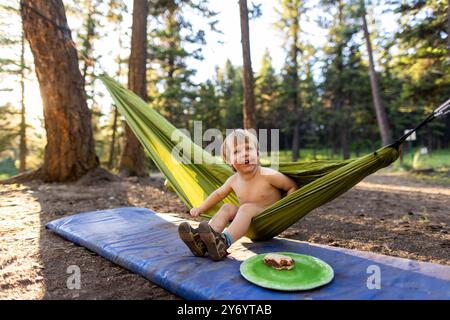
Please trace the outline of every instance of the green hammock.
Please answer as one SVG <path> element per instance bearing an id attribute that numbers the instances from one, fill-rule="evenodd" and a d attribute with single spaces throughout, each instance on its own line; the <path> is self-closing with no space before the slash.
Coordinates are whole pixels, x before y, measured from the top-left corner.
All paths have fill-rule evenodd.
<path id="1" fill-rule="evenodd" d="M 171 140 L 172 135 L 177 129 L 133 92 L 125 88 L 108 76 L 102 75 L 101 79 L 110 93 L 119 111 L 125 118 L 127 122 L 158 168 L 164 175 L 173 189 L 189 208 L 197 207 L 205 200 L 207 196 L 223 184 L 228 177 L 234 174 L 231 168 L 222 161 L 218 160 L 187 137 L 182 142 Z M 253 240 L 266 240 L 278 235 L 314 209 L 334 199 L 351 188 L 367 176 L 384 167 L 388 166 L 399 157 L 398 143 L 381 148 L 377 151 L 356 159 L 340 161 L 315 161 L 288 163 L 280 163 L 279 171 L 291 177 L 298 183 L 299 189 L 267 208 L 257 216 L 253 218 L 249 231 L 246 235 Z M 201 216 L 211 218 L 224 202 L 239 205 L 236 195 L 232 193 L 220 203 Z M 182 145 L 185 150 L 192 150 L 191 154 L 183 154 L 179 156 L 186 157 L 191 161 L 177 161 L 172 155 L 172 150 Z"/>

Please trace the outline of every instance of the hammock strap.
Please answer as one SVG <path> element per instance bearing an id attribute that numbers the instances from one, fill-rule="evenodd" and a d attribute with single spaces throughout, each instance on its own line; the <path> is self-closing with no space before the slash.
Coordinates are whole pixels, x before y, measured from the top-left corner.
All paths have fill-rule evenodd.
<path id="1" fill-rule="evenodd" d="M 71 29 L 66 25 L 60 25 L 54 20 L 50 18 L 37 9 L 33 6 L 28 4 L 23 1 L 20 1 L 20 5 L 22 12 L 25 8 L 29 9 L 31 13 L 33 13 L 38 17 L 49 23 L 53 27 L 62 31 L 64 39 L 67 45 L 75 49 L 78 59 L 83 60 L 86 65 L 90 66 L 94 66 L 99 69 L 99 73 L 95 72 L 95 68 L 92 72 L 93 77 L 97 78 L 101 75 L 105 73 L 103 67 L 99 64 L 95 65 L 93 58 L 90 58 L 85 55 L 79 50 L 78 50 L 75 42 L 72 38 L 71 33 Z"/>
<path id="2" fill-rule="evenodd" d="M 430 114 L 418 125 L 413 129 L 409 131 L 401 137 L 398 139 L 392 144 L 389 146 L 395 147 L 398 151 L 398 147 L 413 133 L 418 130 L 422 127 L 436 118 L 442 117 L 445 115 L 450 113 L 450 99 L 449 99 L 437 108 Z"/>
<path id="3" fill-rule="evenodd" d="M 62 31 L 64 35 L 65 39 L 71 39 L 71 32 L 70 28 L 66 25 L 61 25 L 59 24 L 54 20 L 48 17 L 40 11 L 34 7 L 22 1 L 20 1 L 20 6 L 23 11 L 24 7 L 28 9 L 36 15 L 42 19 L 49 23 L 56 28 Z"/>

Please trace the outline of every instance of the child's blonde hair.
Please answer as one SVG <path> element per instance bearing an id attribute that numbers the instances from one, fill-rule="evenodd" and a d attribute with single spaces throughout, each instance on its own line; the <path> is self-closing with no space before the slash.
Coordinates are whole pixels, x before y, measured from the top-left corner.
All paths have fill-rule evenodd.
<path id="1" fill-rule="evenodd" d="M 235 145 L 239 142 L 248 142 L 249 144 L 253 144 L 253 145 L 258 152 L 259 155 L 259 145 L 258 140 L 255 134 L 254 135 L 251 131 L 244 129 L 235 129 L 229 134 L 228 134 L 221 146 L 221 154 L 224 161 L 227 162 L 227 149 L 228 151 L 230 145 Z"/>

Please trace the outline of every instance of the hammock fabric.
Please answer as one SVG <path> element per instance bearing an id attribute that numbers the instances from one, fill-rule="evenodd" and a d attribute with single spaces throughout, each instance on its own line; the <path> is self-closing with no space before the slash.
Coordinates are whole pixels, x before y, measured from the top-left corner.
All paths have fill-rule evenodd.
<path id="1" fill-rule="evenodd" d="M 171 137 L 177 129 L 169 122 L 134 93 L 122 86 L 110 77 L 104 75 L 100 77 L 110 93 L 119 111 L 125 118 L 130 127 L 158 168 L 165 176 L 174 190 L 189 208 L 197 207 L 205 200 L 207 196 L 223 184 L 234 173 L 228 165 L 214 157 L 191 140 L 185 136 L 181 141 L 172 141 Z M 359 158 L 341 161 L 313 161 L 289 163 L 280 163 L 279 171 L 291 177 L 298 183 L 299 189 L 267 208 L 257 216 L 253 218 L 249 231 L 246 235 L 253 240 L 267 240 L 279 234 L 314 209 L 334 199 L 344 193 L 370 174 L 393 163 L 399 157 L 398 144 L 381 148 L 374 152 Z M 236 195 L 232 193 L 220 203 L 201 216 L 211 218 L 224 202 L 239 205 Z M 192 150 L 191 154 L 182 154 L 183 159 L 191 161 L 178 161 L 172 155 L 173 149 L 180 147 L 184 150 Z"/>

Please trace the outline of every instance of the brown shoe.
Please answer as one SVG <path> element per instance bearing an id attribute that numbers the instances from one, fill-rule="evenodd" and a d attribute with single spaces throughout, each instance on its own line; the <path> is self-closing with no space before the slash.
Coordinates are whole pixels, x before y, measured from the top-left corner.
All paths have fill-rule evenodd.
<path id="1" fill-rule="evenodd" d="M 201 239 L 206 246 L 208 254 L 211 259 L 215 261 L 219 261 L 223 259 L 228 253 L 227 248 L 227 243 L 226 239 L 224 235 L 213 230 L 211 226 L 206 221 L 202 221 L 199 226 L 198 231 Z"/>
<path id="2" fill-rule="evenodd" d="M 179 236 L 188 247 L 195 256 L 199 257 L 203 257 L 207 251 L 206 246 L 202 241 L 200 237 L 197 229 L 192 228 L 188 222 L 182 222 L 178 228 Z"/>

